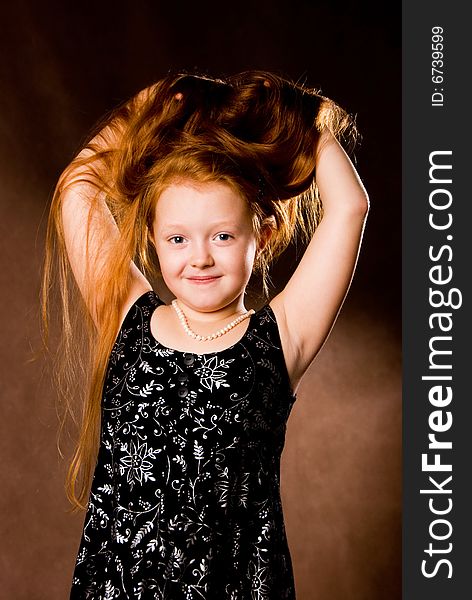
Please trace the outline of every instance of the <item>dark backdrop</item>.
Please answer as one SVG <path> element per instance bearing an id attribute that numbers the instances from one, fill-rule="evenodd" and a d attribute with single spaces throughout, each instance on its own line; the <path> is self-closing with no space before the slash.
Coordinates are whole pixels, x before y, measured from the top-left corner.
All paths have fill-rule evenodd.
<path id="1" fill-rule="evenodd" d="M 371 198 L 371 208 L 355 280 L 331 337 L 303 379 L 289 423 L 282 468 L 282 494 L 299 600 L 392 600 L 400 597 L 401 496 L 400 315 L 400 191 L 401 55 L 400 4 L 375 5 L 367 2 L 268 1 L 228 3 L 214 2 L 79 2 L 18 0 L 1 9 L 0 62 L 1 292 L 2 351 L 1 370 L 1 508 L 0 598 L 19 600 L 66 599 L 84 515 L 69 516 L 62 488 L 64 469 L 56 450 L 57 422 L 49 376 L 41 361 L 30 360 L 39 343 L 38 295 L 47 210 L 55 181 L 95 121 L 115 105 L 174 68 L 196 69 L 218 76 L 253 68 L 272 70 L 320 89 L 356 116 L 363 139 L 355 152 L 356 165 Z M 295 252 L 292 247 L 273 269 L 275 288 L 282 286 L 294 264 Z"/>

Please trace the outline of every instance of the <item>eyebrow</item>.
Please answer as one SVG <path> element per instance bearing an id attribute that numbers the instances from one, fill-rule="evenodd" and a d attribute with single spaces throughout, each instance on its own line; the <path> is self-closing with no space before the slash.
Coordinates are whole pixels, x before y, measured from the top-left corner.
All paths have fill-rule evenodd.
<path id="1" fill-rule="evenodd" d="M 218 222 L 208 224 L 210 228 L 223 227 L 234 229 L 238 229 L 240 227 L 233 222 L 229 221 L 216 221 Z M 162 231 L 166 232 L 170 230 L 174 230 L 185 229 L 186 225 L 182 223 L 168 223 L 163 226 Z"/>

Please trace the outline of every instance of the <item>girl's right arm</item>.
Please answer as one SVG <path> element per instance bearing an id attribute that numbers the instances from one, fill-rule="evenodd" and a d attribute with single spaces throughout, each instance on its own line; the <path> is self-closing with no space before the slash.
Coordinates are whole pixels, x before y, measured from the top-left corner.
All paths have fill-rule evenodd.
<path id="1" fill-rule="evenodd" d="M 119 230 L 102 194 L 95 200 L 93 212 L 91 209 L 91 198 L 96 195 L 96 188 L 88 183 L 81 182 L 74 185 L 65 192 L 62 201 L 62 221 L 67 253 L 73 274 L 90 313 L 98 327 L 97 307 L 94 292 L 98 287 L 98 279 L 103 268 L 113 260 L 112 250 L 115 241 L 119 236 Z M 153 288 L 134 263 L 130 260 L 130 285 L 128 298 L 134 298 Z"/>
<path id="2" fill-rule="evenodd" d="M 113 149 L 119 141 L 120 133 L 119 129 L 107 126 L 99 133 L 85 149 L 80 152 L 71 165 L 62 186 L 65 188 L 60 197 L 60 203 L 63 231 L 67 254 L 74 277 L 94 322 L 98 326 L 97 300 L 96 293 L 102 270 L 113 261 L 113 251 L 114 243 L 120 235 L 118 227 L 112 214 L 107 205 L 104 192 L 99 192 L 92 180 L 90 166 L 99 171 L 101 176 L 107 179 L 105 163 L 98 158 L 91 164 L 80 165 L 80 159 L 91 157 L 94 153 Z M 134 263 L 130 260 L 129 269 L 129 285 L 128 295 L 120 312 L 125 312 L 137 296 L 153 288 Z M 139 102 L 147 96 L 147 90 L 143 90 L 130 102 Z M 72 166 L 77 161 L 77 168 Z"/>

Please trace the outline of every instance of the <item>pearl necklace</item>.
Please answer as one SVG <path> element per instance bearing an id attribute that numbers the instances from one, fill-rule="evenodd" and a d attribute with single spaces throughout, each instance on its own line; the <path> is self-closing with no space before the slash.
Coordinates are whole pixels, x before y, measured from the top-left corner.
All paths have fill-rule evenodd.
<path id="1" fill-rule="evenodd" d="M 178 304 L 176 299 L 173 299 L 172 304 L 184 329 L 189 336 L 199 341 L 209 341 L 214 339 L 223 335 L 232 329 L 242 321 L 256 312 L 253 308 L 239 316 L 230 323 L 216 332 L 206 336 L 202 336 L 194 332 L 189 326 L 186 317 Z"/>

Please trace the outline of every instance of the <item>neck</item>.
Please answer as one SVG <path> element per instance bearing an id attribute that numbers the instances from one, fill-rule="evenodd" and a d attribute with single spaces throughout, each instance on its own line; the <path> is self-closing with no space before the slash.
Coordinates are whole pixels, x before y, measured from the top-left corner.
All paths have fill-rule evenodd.
<path id="1" fill-rule="evenodd" d="M 213 340 L 226 334 L 255 312 L 252 308 L 251 310 L 238 315 L 231 320 L 227 319 L 223 328 L 222 326 L 217 330 L 207 334 L 201 332 L 197 333 L 191 326 L 185 314 L 179 305 L 177 300 L 172 300 L 172 306 L 175 310 L 181 324 L 187 335 L 199 341 L 204 342 Z M 215 327 L 214 322 L 211 327 Z"/>
<path id="2" fill-rule="evenodd" d="M 193 308 L 177 297 L 178 304 L 188 320 L 194 323 L 211 326 L 216 324 L 216 325 L 234 318 L 241 314 L 247 312 L 243 302 L 243 297 L 241 296 L 229 304 L 221 308 L 197 309 Z"/>

